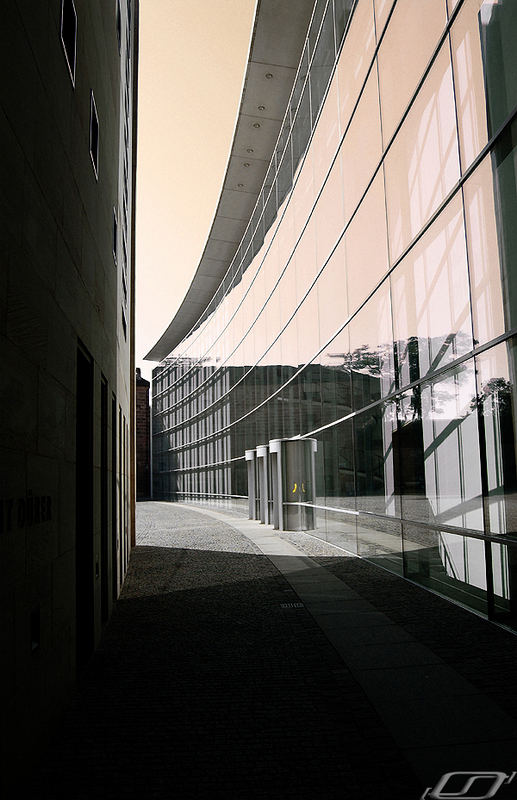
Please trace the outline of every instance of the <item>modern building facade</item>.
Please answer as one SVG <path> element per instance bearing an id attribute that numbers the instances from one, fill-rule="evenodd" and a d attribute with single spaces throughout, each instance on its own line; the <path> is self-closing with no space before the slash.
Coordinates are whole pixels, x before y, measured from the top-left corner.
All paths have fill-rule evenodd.
<path id="1" fill-rule="evenodd" d="M 141 377 L 141 370 L 137 367 L 136 372 L 135 424 L 136 493 L 136 500 L 148 500 L 151 496 L 151 486 L 150 481 L 151 475 L 150 452 L 150 382 Z"/>
<path id="2" fill-rule="evenodd" d="M 271 9 L 265 0 L 259 3 L 241 109 L 223 192 L 203 258 L 182 307 L 148 357 L 163 361 L 153 372 L 154 497 L 200 502 L 219 502 L 248 513 L 247 455 L 276 439 L 316 439 L 316 485 L 306 499 L 297 491 L 295 503 L 313 509 L 314 534 L 507 625 L 516 626 L 517 580 L 516 434 L 517 202 L 517 58 L 513 42 L 517 33 L 517 5 L 511 0 L 319 0 L 309 8 L 307 35 L 300 43 L 299 63 L 269 164 L 254 164 L 255 140 L 275 93 L 275 68 L 264 67 L 264 82 L 252 82 L 254 54 Z M 234 194 L 253 195 L 242 230 L 225 220 Z"/>
<path id="3" fill-rule="evenodd" d="M 69 701 L 75 678 L 94 650 L 120 590 L 127 567 L 131 538 L 131 419 L 134 412 L 133 293 L 133 213 L 135 110 L 138 5 L 134 0 L 8 0 L 2 6 L 1 45 L 0 139 L 2 144 L 0 191 L 0 349 L 2 356 L 0 488 L 1 638 L 1 781 L 19 791 L 20 779 L 42 748 L 54 720 Z"/>

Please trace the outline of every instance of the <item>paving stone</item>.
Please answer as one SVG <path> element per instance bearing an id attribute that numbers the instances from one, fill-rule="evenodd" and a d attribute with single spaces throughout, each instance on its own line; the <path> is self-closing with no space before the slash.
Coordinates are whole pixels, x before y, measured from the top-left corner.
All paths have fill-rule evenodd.
<path id="1" fill-rule="evenodd" d="M 327 585 L 343 580 L 351 605 L 341 635 L 353 628 L 360 646 L 348 666 L 284 576 L 256 544 L 230 524 L 182 505 L 164 503 L 137 504 L 137 539 L 124 588 L 98 650 L 79 681 L 76 702 L 51 740 L 33 789 L 38 798 L 153 800 L 192 798 L 331 800 L 338 798 L 417 800 L 441 775 L 421 771 L 423 738 L 410 742 L 393 732 L 383 719 L 402 692 L 416 692 L 419 716 L 425 706 L 426 674 L 442 680 L 448 691 L 459 691 L 467 713 L 470 683 L 499 703 L 504 703 L 502 681 L 491 682 L 491 670 L 483 667 L 486 647 L 492 647 L 488 662 L 494 666 L 499 652 L 505 679 L 515 681 L 515 662 L 503 655 L 512 637 L 506 632 L 488 633 L 489 624 L 412 585 L 305 534 L 282 534 L 293 547 L 290 555 L 273 557 L 291 559 L 293 584 L 307 587 L 313 561 L 328 573 Z M 375 669 L 375 655 L 384 645 L 397 665 L 406 641 L 416 665 L 406 670 L 394 667 L 392 684 Z M 444 756 L 436 747 L 431 762 L 438 771 Z M 305 559 L 303 571 L 296 570 L 295 549 Z M 438 663 L 424 664 L 428 647 Z M 408 722 L 407 732 L 419 729 L 416 717 Z M 354 611 L 356 598 L 371 612 Z M 463 745 L 450 738 L 458 754 L 464 757 Z M 325 607 L 325 590 L 313 595 Z M 503 764 L 489 767 L 504 770 L 516 765 Z M 475 753 L 483 746 L 472 737 Z M 445 610 L 442 625 L 436 616 Z"/>

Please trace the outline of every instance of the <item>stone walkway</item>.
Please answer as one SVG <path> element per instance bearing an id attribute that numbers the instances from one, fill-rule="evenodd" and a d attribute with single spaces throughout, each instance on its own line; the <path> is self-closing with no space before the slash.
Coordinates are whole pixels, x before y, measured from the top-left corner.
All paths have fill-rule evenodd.
<path id="1" fill-rule="evenodd" d="M 517 766 L 517 637 L 450 603 L 306 534 L 281 534 L 250 521 L 176 504 L 140 502 L 137 507 L 137 542 L 124 588 L 100 647 L 81 680 L 77 702 L 50 747 L 45 769 L 37 781 L 37 797 L 73 800 L 192 798 L 316 798 L 417 799 L 446 772 L 494 770 L 510 774 Z M 498 791 L 497 800 L 516 796 L 513 784 Z M 462 787 L 451 783 L 443 791 L 458 791 Z"/>

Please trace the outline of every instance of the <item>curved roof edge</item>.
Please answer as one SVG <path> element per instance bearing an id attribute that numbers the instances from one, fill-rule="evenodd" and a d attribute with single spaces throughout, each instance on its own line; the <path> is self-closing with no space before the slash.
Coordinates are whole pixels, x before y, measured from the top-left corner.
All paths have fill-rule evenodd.
<path id="1" fill-rule="evenodd" d="M 258 0 L 241 100 L 232 144 L 220 196 L 208 238 L 196 272 L 181 304 L 170 324 L 158 341 L 145 357 L 146 360 L 162 361 L 187 334 L 208 305 L 227 270 L 244 233 L 262 186 L 276 143 L 296 74 L 315 0 L 297 0 L 293 14 L 293 0 Z"/>

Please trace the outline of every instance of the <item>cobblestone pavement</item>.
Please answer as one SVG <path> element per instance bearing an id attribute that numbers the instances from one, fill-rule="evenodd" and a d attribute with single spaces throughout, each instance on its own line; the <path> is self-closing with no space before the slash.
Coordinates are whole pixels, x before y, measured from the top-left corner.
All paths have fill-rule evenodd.
<path id="1" fill-rule="evenodd" d="M 37 779 L 38 797 L 76 800 L 103 798 L 239 798 L 372 798 L 419 797 L 418 788 L 367 699 L 307 611 L 296 606 L 297 596 L 269 560 L 242 534 L 197 512 L 173 505 L 142 503 L 138 504 L 137 547 L 133 550 L 128 577 L 101 644 L 80 683 L 77 702 L 51 746 L 45 770 Z"/>
<path id="2" fill-rule="evenodd" d="M 80 682 L 76 703 L 50 747 L 45 769 L 37 778 L 37 797 L 76 800 L 228 798 L 309 799 L 419 800 L 424 790 L 363 690 L 283 576 L 248 538 L 229 525 L 177 504 L 139 503 L 137 507 L 137 546 L 132 553 L 128 577 L 101 644 Z M 516 688 L 514 639 L 505 632 L 356 558 L 336 557 L 337 549 L 303 534 L 287 534 L 287 538 L 349 584 L 432 646 L 492 692 L 491 674 L 497 654 L 491 654 L 488 669 L 483 661 L 484 647 L 495 647 L 502 654 L 511 642 L 511 655 L 503 659 L 502 680 L 496 682 L 495 697 L 507 679 Z"/>

